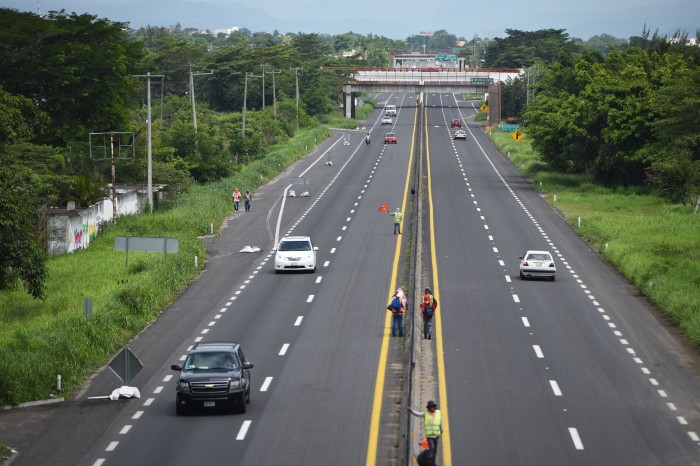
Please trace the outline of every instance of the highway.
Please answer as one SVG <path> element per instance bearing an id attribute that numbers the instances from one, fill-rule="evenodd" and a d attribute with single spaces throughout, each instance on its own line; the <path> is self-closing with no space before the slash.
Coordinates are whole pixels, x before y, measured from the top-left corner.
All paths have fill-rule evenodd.
<path id="1" fill-rule="evenodd" d="M 698 464 L 697 411 L 698 388 L 696 374 L 687 370 L 687 363 L 668 334 L 622 281 L 530 186 L 492 146 L 482 131 L 469 125 L 467 141 L 451 141 L 448 125 L 453 118 L 467 119 L 475 113 L 471 108 L 458 108 L 452 95 L 431 95 L 427 107 L 427 126 L 432 194 L 435 268 L 439 281 L 438 354 L 444 354 L 444 380 L 440 393 L 449 421 L 444 464 L 513 465 L 645 465 Z M 518 279 L 518 258 L 528 249 L 546 249 L 556 254 L 558 265 L 557 282 Z"/>
<path id="2" fill-rule="evenodd" d="M 473 120 L 478 105 L 451 94 L 429 94 L 418 108 L 414 94 L 387 93 L 375 97 L 379 105 L 363 130 L 339 131 L 276 179 L 254 193 L 253 210 L 230 219 L 220 233 L 205 239 L 211 255 L 202 276 L 129 345 L 146 366 L 133 382 L 142 398 L 115 402 L 88 399 L 118 388 L 120 382 L 106 370 L 99 372 L 81 394 L 53 419 L 33 448 L 17 457 L 15 464 L 98 465 L 354 465 L 397 464 L 406 436 L 399 414 L 405 410 L 403 369 L 410 340 L 390 337 L 387 303 L 396 286 L 407 286 L 413 198 L 410 189 L 419 185 L 426 215 L 420 235 L 428 263 L 416 286 L 431 286 L 439 301 L 433 340 L 416 341 L 435 362 L 435 372 L 419 375 L 437 382 L 437 392 L 422 395 L 436 399 L 443 413 L 445 429 L 438 458 L 438 465 L 700 465 L 699 381 L 695 360 L 613 269 L 603 262 L 494 147 Z M 245 414 L 204 413 L 176 417 L 174 404 L 177 375 L 169 365 L 181 363 L 189 347 L 198 341 L 237 341 L 255 367 L 252 371 L 252 398 Z M 310 236 L 319 249 L 315 274 L 274 274 L 272 251 L 278 217 L 282 234 Z M 556 282 L 518 279 L 518 257 L 528 249 L 549 249 L 556 257 L 558 269 Z M 393 125 L 399 144 L 382 145 L 381 106 L 394 103 L 400 111 Z M 377 209 L 384 202 L 405 212 L 402 236 L 393 235 L 392 218 Z M 283 197 L 290 176 L 309 178 L 309 185 L 291 187 L 298 193 L 309 191 L 309 197 Z M 454 118 L 466 121 L 467 141 L 455 141 L 448 123 Z M 418 160 L 422 156 L 423 176 L 419 182 L 410 178 Z M 261 247 L 260 253 L 238 253 L 246 244 Z M 365 131 L 372 131 L 372 144 L 364 145 Z M 426 151 L 417 151 L 421 138 Z"/>

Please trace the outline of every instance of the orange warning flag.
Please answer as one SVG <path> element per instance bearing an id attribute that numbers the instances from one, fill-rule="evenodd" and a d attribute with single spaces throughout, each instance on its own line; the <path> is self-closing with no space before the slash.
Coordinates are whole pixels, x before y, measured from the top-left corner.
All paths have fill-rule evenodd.
<path id="1" fill-rule="evenodd" d="M 426 449 L 428 449 L 429 448 L 429 444 L 427 438 L 423 438 L 419 443 L 420 446 Z"/>
<path id="2" fill-rule="evenodd" d="M 386 204 L 383 204 L 378 208 L 378 212 L 387 212 L 389 211 L 389 207 L 388 203 L 384 203 Z"/>

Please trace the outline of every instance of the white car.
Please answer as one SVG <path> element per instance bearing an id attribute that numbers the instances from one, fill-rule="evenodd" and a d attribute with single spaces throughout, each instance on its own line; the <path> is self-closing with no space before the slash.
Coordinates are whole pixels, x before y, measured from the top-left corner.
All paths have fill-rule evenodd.
<path id="1" fill-rule="evenodd" d="M 548 251 L 533 250 L 529 250 L 520 258 L 520 277 L 522 280 L 533 277 L 543 277 L 548 278 L 552 281 L 555 281 L 556 268 L 553 257 Z"/>
<path id="2" fill-rule="evenodd" d="M 274 249 L 275 253 L 274 269 L 276 273 L 283 271 L 297 271 L 304 270 L 312 272 L 316 271 L 316 252 L 318 248 L 313 246 L 312 242 L 308 236 L 287 236 L 280 241 L 278 247 Z"/>
<path id="3" fill-rule="evenodd" d="M 383 116 L 381 120 L 381 125 L 387 124 L 392 125 L 393 123 L 392 118 L 389 116 Z"/>

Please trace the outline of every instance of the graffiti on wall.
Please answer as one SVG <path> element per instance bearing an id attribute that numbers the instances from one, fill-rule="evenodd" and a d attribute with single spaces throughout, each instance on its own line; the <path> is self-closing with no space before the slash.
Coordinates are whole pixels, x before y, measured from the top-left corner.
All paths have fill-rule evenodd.
<path id="1" fill-rule="evenodd" d="M 113 205 L 111 199 L 105 199 L 83 210 L 77 210 L 65 211 L 48 216 L 48 254 L 53 255 L 73 252 L 80 249 L 85 249 L 99 235 L 100 227 L 103 223 L 112 219 L 113 211 Z M 118 196 L 117 209 L 118 215 L 127 215 L 138 213 L 142 202 L 137 192 L 128 192 Z"/>

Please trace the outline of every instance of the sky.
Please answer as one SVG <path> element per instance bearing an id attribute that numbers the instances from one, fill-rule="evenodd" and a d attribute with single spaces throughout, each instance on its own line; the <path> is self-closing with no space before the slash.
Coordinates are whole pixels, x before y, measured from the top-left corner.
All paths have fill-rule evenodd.
<path id="1" fill-rule="evenodd" d="M 700 26 L 700 0 L 520 0 L 491 0 L 483 3 L 460 0 L 355 0 L 348 2 L 333 0 L 156 0 L 0 0 L 0 6 L 25 11 L 46 13 L 51 10 L 64 10 L 69 13 L 86 13 L 114 21 L 127 22 L 134 29 L 146 26 L 167 26 L 179 24 L 184 28 L 211 30 L 235 27 L 246 28 L 253 32 L 307 33 L 338 34 L 350 32 L 401 39 L 420 33 L 443 29 L 467 40 L 477 37 L 483 38 L 506 37 L 506 29 L 533 31 L 541 29 L 565 29 L 570 36 L 586 40 L 595 35 L 606 34 L 622 38 L 641 35 L 645 26 L 653 32 L 669 36 L 679 30 L 694 37 Z"/>

